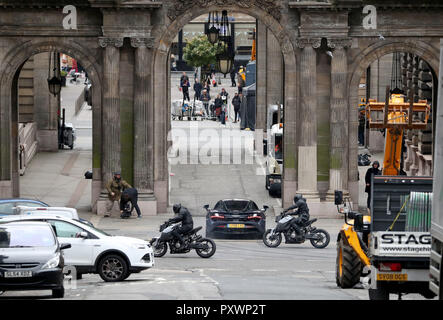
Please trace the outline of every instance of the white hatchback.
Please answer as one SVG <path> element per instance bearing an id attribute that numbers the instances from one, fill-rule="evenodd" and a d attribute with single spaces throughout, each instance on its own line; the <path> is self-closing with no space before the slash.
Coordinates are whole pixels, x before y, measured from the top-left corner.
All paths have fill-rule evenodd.
<path id="1" fill-rule="evenodd" d="M 71 244 L 71 248 L 64 251 L 65 265 L 70 266 L 74 266 L 77 274 L 77 279 L 81 279 L 81 274 L 92 273 L 98 273 L 103 280 L 109 282 L 113 282 L 125 280 L 132 273 L 137 273 L 154 266 L 154 260 L 153 251 L 149 242 L 136 238 L 120 236 L 112 236 L 103 231 L 75 220 L 60 216 L 48 214 L 40 215 L 19 215 L 4 217 L 0 218 L 0 222 L 19 221 L 45 221 L 51 224 L 55 231 L 60 243 L 67 243 Z"/>

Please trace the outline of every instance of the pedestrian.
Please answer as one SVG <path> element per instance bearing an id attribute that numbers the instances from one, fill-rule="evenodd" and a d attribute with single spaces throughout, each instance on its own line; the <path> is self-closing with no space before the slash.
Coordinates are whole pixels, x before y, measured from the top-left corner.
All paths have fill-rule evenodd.
<path id="1" fill-rule="evenodd" d="M 189 78 L 186 73 L 187 72 L 183 72 L 183 73 L 180 79 L 180 87 L 183 87 L 184 82 L 187 81 L 189 82 Z"/>
<path id="2" fill-rule="evenodd" d="M 229 94 L 228 93 L 223 87 L 220 94 L 220 95 L 223 102 L 223 104 L 227 105 L 228 101 Z"/>
<path id="3" fill-rule="evenodd" d="M 364 143 L 365 137 L 364 139 L 365 133 L 365 126 L 366 122 L 364 113 L 359 110 L 359 114 L 358 131 L 358 141 L 359 145 L 364 146 L 365 142 Z"/>
<path id="4" fill-rule="evenodd" d="M 380 165 L 378 161 L 374 161 L 371 168 L 368 169 L 365 176 L 365 184 L 366 182 L 365 192 L 368 193 L 367 204 L 367 208 L 370 209 L 371 199 L 371 187 L 372 177 L 376 175 L 380 175 L 381 174 L 381 170 L 379 169 Z"/>
<path id="5" fill-rule="evenodd" d="M 121 218 L 129 217 L 131 213 L 132 212 L 125 212 L 126 206 L 129 202 L 132 204 L 133 209 L 135 209 L 137 213 L 137 217 L 141 219 L 141 212 L 137 202 L 138 200 L 138 193 L 137 189 L 133 188 L 126 188 L 122 193 L 120 203 Z"/>
<path id="6" fill-rule="evenodd" d="M 237 78 L 238 82 L 238 93 L 242 93 L 243 88 L 245 85 L 245 75 L 244 70 L 242 65 L 239 70 Z"/>
<path id="7" fill-rule="evenodd" d="M 189 90 L 189 80 L 187 80 L 185 79 L 182 86 L 183 97 L 183 101 L 187 100 L 190 101 Z"/>
<path id="8" fill-rule="evenodd" d="M 115 201 L 119 201 L 121 197 L 121 194 L 125 189 L 132 188 L 130 184 L 129 184 L 124 180 L 122 180 L 120 172 L 114 172 L 113 179 L 109 181 L 107 185 L 106 184 L 106 189 L 108 192 L 108 199 L 106 203 L 106 210 L 105 217 L 110 217 L 111 215 L 111 210 L 113 209 L 114 203 Z"/>
<path id="9" fill-rule="evenodd" d="M 207 79 L 204 84 L 203 89 L 204 90 L 206 90 L 209 95 L 210 93 L 210 88 L 211 90 L 210 81 L 211 80 Z"/>
<path id="10" fill-rule="evenodd" d="M 221 108 L 220 117 L 220 123 L 224 125 L 226 124 L 226 116 L 227 108 L 226 104 L 223 103 Z"/>
<path id="11" fill-rule="evenodd" d="M 214 105 L 215 115 L 218 119 L 220 116 L 221 111 L 223 104 L 223 102 L 221 98 L 220 94 L 218 94 L 216 100 L 215 98 Z"/>
<path id="12" fill-rule="evenodd" d="M 213 87 L 217 87 L 217 83 L 215 73 L 212 73 L 212 75 L 211 79 Z"/>
<path id="13" fill-rule="evenodd" d="M 209 108 L 208 110 L 210 100 L 210 96 L 207 90 L 203 90 L 203 92 L 201 96 L 201 100 L 203 103 L 206 112 L 207 118 L 209 115 Z"/>
<path id="14" fill-rule="evenodd" d="M 236 76 L 236 72 L 234 66 L 231 70 L 230 74 L 231 80 L 231 87 L 236 87 L 237 85 L 235 80 Z"/>
<path id="15" fill-rule="evenodd" d="M 234 114 L 235 112 L 234 123 L 235 123 L 238 121 L 240 109 L 242 97 L 242 94 L 236 93 L 233 99 L 232 100 L 232 104 L 234 107 Z"/>
<path id="16" fill-rule="evenodd" d="M 196 77 L 195 82 L 193 87 L 195 94 L 194 93 L 195 100 L 201 100 L 201 93 L 203 88 L 201 83 L 200 83 L 198 78 L 197 79 Z"/>

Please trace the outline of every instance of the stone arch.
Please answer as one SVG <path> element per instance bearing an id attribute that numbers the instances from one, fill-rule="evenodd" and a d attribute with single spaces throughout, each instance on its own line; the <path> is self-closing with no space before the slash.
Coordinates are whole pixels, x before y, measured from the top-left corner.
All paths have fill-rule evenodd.
<path id="1" fill-rule="evenodd" d="M 358 113 L 356 107 L 358 104 L 358 86 L 362 76 L 371 63 L 385 55 L 397 52 L 406 52 L 414 54 L 420 57 L 427 62 L 437 77 L 439 69 L 439 52 L 433 48 L 430 44 L 419 40 L 408 40 L 398 41 L 380 41 L 375 44 L 371 45 L 360 53 L 355 60 L 348 83 L 349 125 L 349 179 L 354 182 L 358 180 L 358 145 L 357 141 L 358 131 Z"/>
<path id="2" fill-rule="evenodd" d="M 214 11 L 221 11 L 222 7 L 215 4 L 200 6 L 198 4 L 182 10 L 177 16 L 173 16 L 173 20 L 162 29 L 158 31 L 154 46 L 152 67 L 151 71 L 155 80 L 153 87 L 154 97 L 153 101 L 155 113 L 155 127 L 154 156 L 155 160 L 154 169 L 154 191 L 159 204 L 160 212 L 166 211 L 164 206 L 168 201 L 168 184 L 167 180 L 168 174 L 167 158 L 166 154 L 168 145 L 166 139 L 170 121 L 168 109 L 163 107 L 168 103 L 169 74 L 167 70 L 170 46 L 178 32 L 189 22 L 199 16 Z M 296 168 L 297 164 L 296 155 L 296 116 L 298 92 L 296 66 L 296 54 L 295 47 L 291 41 L 287 30 L 278 20 L 280 12 L 271 11 L 253 4 L 241 6 L 241 1 L 230 1 L 229 4 L 224 4 L 222 9 L 247 14 L 259 20 L 269 28 L 280 44 L 284 60 L 285 78 L 284 98 L 285 112 L 285 127 L 290 129 L 291 134 L 285 134 L 284 151 L 285 162 L 283 189 L 290 188 L 295 193 L 297 176 Z M 285 195 L 283 191 L 282 198 L 284 203 L 289 201 L 285 201 Z"/>
<path id="3" fill-rule="evenodd" d="M 92 99 L 93 105 L 93 117 L 100 117 L 102 105 L 102 83 L 101 76 L 102 70 L 96 55 L 91 53 L 88 49 L 82 46 L 71 39 L 62 39 L 54 41 L 50 41 L 46 40 L 30 40 L 19 44 L 12 48 L 5 56 L 0 67 L 1 72 L 0 79 L 0 138 L 2 142 L 2 147 L 0 151 L 0 180 L 9 181 L 10 186 L 6 186 L 5 190 L 14 189 L 14 184 L 18 184 L 18 181 L 13 181 L 12 162 L 14 158 L 13 153 L 11 118 L 12 119 L 12 101 L 11 91 L 13 86 L 13 82 L 22 65 L 31 57 L 35 54 L 54 51 L 65 53 L 73 57 L 79 61 L 85 69 L 94 86 Z M 101 134 L 93 134 L 93 154 L 101 154 L 99 138 Z M 101 132 L 101 120 L 94 123 L 99 125 L 94 126 L 94 132 Z"/>

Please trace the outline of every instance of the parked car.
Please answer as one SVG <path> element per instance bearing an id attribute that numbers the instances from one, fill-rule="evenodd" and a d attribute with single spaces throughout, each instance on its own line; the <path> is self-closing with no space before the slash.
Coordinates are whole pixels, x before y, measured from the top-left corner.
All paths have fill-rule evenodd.
<path id="1" fill-rule="evenodd" d="M 76 220 L 88 225 L 93 226 L 93 224 L 87 220 L 80 218 L 76 209 L 72 208 L 62 207 L 38 207 L 18 206 L 15 211 L 17 215 L 40 215 L 44 214 L 61 216 L 67 218 Z"/>
<path id="2" fill-rule="evenodd" d="M 75 220 L 60 216 L 48 215 L 19 215 L 0 218 L 0 226 L 3 221 L 42 221 L 47 222 L 52 225 L 60 242 L 71 244 L 71 249 L 65 252 L 65 264 L 69 266 L 75 266 L 77 273 L 77 279 L 81 278 L 82 274 L 90 273 L 99 274 L 104 281 L 111 282 L 122 281 L 129 277 L 131 273 L 137 273 L 150 268 L 154 266 L 154 260 L 153 251 L 149 242 L 135 238 L 119 236 L 112 236 L 103 231 Z"/>
<path id="3" fill-rule="evenodd" d="M 14 198 L 12 199 L 0 199 L 0 216 L 6 215 L 15 214 L 15 208 L 19 206 L 36 207 L 48 207 L 49 205 L 41 201 L 37 200 L 29 199 Z"/>
<path id="4" fill-rule="evenodd" d="M 53 229 L 47 222 L 41 222 L 30 221 L 28 222 L 20 222 L 0 223 L 0 291 L 31 290 L 52 290 L 52 296 L 55 298 L 64 298 L 63 275 L 64 260 L 62 250 L 70 248 L 70 244 L 62 244 L 60 245 Z"/>
<path id="5" fill-rule="evenodd" d="M 269 206 L 265 206 L 260 210 L 254 201 L 242 199 L 227 199 L 218 201 L 213 209 L 209 209 L 209 205 L 205 205 L 204 207 L 207 211 L 206 220 L 206 238 L 214 238 L 218 236 L 241 235 L 250 235 L 261 239 L 266 229 L 266 218 L 265 213 Z"/>

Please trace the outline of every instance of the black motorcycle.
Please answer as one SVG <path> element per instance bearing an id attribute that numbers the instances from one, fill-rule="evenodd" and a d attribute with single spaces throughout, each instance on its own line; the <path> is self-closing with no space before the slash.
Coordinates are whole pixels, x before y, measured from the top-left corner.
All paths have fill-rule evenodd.
<path id="1" fill-rule="evenodd" d="M 322 229 L 318 229 L 311 225 L 318 220 L 317 219 L 313 219 L 305 223 L 301 228 L 301 234 L 298 236 L 292 224 L 294 221 L 295 217 L 286 213 L 284 213 L 276 217 L 277 226 L 273 229 L 268 229 L 263 236 L 263 241 L 266 246 L 273 248 L 278 247 L 282 241 L 282 234 L 283 234 L 287 243 L 301 244 L 309 239 L 312 245 L 316 248 L 324 248 L 330 243 L 330 236 L 328 232 Z"/>
<path id="2" fill-rule="evenodd" d="M 199 256 L 203 258 L 209 258 L 216 252 L 216 245 L 214 241 L 197 234 L 202 228 L 201 226 L 194 229 L 183 235 L 184 245 L 182 247 L 179 241 L 174 236 L 172 232 L 181 225 L 178 223 L 172 223 L 166 222 L 160 226 L 161 237 L 157 238 L 153 238 L 150 242 L 154 251 L 154 257 L 161 257 L 165 255 L 169 246 L 171 254 L 180 254 L 187 253 L 194 249 Z"/>

